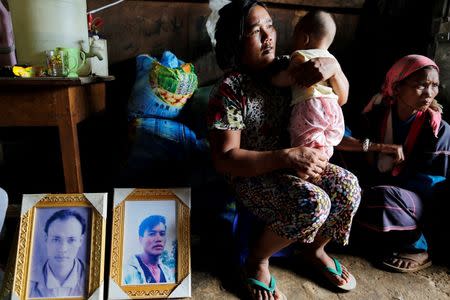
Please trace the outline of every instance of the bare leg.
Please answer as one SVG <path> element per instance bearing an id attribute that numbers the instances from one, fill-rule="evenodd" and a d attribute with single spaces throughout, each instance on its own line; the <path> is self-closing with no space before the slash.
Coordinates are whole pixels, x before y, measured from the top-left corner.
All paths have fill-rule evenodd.
<path id="1" fill-rule="evenodd" d="M 249 256 L 246 262 L 246 267 L 247 276 L 258 280 L 268 285 L 270 284 L 269 259 L 273 254 L 286 247 L 292 243 L 293 241 L 279 236 L 267 227 L 265 227 L 261 236 L 252 246 L 250 250 Z M 275 295 L 271 295 L 267 292 L 265 292 L 260 289 L 252 288 L 251 292 L 254 299 L 259 299 L 263 300 L 270 299 L 283 299 L 281 294 L 277 288 Z"/>
<path id="2" fill-rule="evenodd" d="M 335 268 L 335 264 L 329 255 L 325 252 L 325 247 L 330 240 L 330 238 L 317 235 L 313 243 L 307 244 L 306 243 L 302 244 L 305 250 L 303 254 L 308 261 L 308 262 L 317 267 L 321 270 L 327 267 Z M 346 284 L 349 280 L 349 272 L 343 265 L 342 268 L 343 272 L 341 276 L 334 275 L 325 271 L 321 272 L 332 281 L 339 285 Z"/>

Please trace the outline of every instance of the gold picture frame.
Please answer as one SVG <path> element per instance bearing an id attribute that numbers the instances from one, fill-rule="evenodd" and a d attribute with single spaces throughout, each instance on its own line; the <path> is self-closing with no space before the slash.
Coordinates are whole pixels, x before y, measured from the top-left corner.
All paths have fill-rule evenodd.
<path id="1" fill-rule="evenodd" d="M 190 249 L 190 188 L 174 188 L 172 189 L 114 189 L 114 199 L 111 250 L 110 273 L 108 295 L 108 299 L 128 299 L 173 298 L 191 297 L 191 272 Z M 146 268 L 144 262 L 146 255 L 150 255 L 143 241 L 143 236 L 152 230 L 156 230 L 159 221 L 150 225 L 144 221 L 157 216 L 164 219 L 164 225 L 160 225 L 166 236 L 160 252 L 155 256 L 161 273 L 165 277 L 160 281 L 152 281 L 154 276 L 148 275 L 151 268 Z M 176 245 L 171 252 L 171 265 L 159 257 L 167 257 L 168 245 Z M 165 269 L 175 274 L 173 282 L 167 279 L 173 276 L 166 274 Z M 130 274 L 130 269 L 135 273 Z"/>
<path id="2" fill-rule="evenodd" d="M 70 224 L 76 224 L 78 216 L 83 219 L 84 224 L 79 220 L 83 231 L 78 243 L 83 246 L 73 251 L 75 255 L 74 259 L 62 249 L 57 259 L 66 262 L 72 259 L 73 266 L 69 274 L 80 275 L 78 283 L 82 291 L 81 295 L 70 296 L 71 299 L 103 299 L 104 265 L 107 204 L 107 193 L 87 193 L 83 194 L 27 194 L 23 195 L 20 221 L 20 225 L 11 297 L 13 299 L 67 299 L 68 296 L 50 295 L 50 289 L 40 296 L 33 296 L 31 289 L 35 287 L 32 270 L 39 270 L 47 279 L 49 275 L 47 267 L 55 257 L 45 251 L 38 251 L 46 248 L 51 233 L 65 226 L 71 230 Z M 64 244 L 66 248 L 68 239 L 72 244 L 76 237 L 69 237 L 53 237 L 53 243 Z M 72 218 L 72 223 L 60 223 Z M 46 260 L 43 266 L 35 262 Z M 51 223 L 57 224 L 53 228 L 59 228 L 52 231 Z M 79 258 L 80 251 L 84 253 L 83 258 Z M 77 273 L 72 272 L 77 266 Z M 61 227 L 59 224 L 68 224 Z M 43 258 L 42 252 L 46 254 Z M 75 213 L 77 217 L 71 215 Z M 44 241 L 41 236 L 45 236 Z"/>

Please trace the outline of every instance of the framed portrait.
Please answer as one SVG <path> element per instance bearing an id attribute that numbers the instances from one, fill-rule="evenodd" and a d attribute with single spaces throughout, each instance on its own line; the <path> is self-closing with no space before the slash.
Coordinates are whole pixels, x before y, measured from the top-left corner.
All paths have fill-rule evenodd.
<path id="1" fill-rule="evenodd" d="M 27 194 L 23 196 L 15 268 L 11 299 L 103 299 L 104 263 L 107 204 L 107 193 L 102 193 L 84 194 Z"/>
<path id="2" fill-rule="evenodd" d="M 128 299 L 173 298 L 191 297 L 190 242 L 190 188 L 174 188 L 172 189 L 114 189 L 114 200 L 110 273 L 108 295 L 108 299 Z"/>

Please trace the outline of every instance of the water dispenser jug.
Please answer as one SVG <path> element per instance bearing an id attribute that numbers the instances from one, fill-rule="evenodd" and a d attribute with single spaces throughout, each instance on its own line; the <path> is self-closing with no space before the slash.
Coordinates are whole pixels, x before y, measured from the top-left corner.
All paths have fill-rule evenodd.
<path id="1" fill-rule="evenodd" d="M 41 65 L 45 65 L 45 56 L 44 51 L 58 47 L 81 47 L 85 52 L 89 51 L 87 20 L 86 11 L 87 9 L 86 0 L 14 0 L 9 2 L 13 25 L 16 47 L 17 60 L 19 64 Z"/>

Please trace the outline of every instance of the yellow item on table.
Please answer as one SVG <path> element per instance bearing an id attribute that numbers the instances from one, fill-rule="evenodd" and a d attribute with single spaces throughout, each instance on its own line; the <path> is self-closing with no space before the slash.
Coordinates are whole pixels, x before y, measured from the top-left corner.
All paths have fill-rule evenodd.
<path id="1" fill-rule="evenodd" d="M 24 78 L 36 77 L 40 77 L 45 76 L 44 69 L 43 67 L 39 66 L 31 66 L 27 67 L 19 66 L 13 66 L 12 69 L 13 74 L 16 76 Z"/>
<path id="2" fill-rule="evenodd" d="M 32 73 L 33 73 L 31 65 L 30 67 L 13 66 L 12 72 L 13 70 L 14 75 L 21 77 L 27 77 L 25 78 L 32 77 Z"/>

